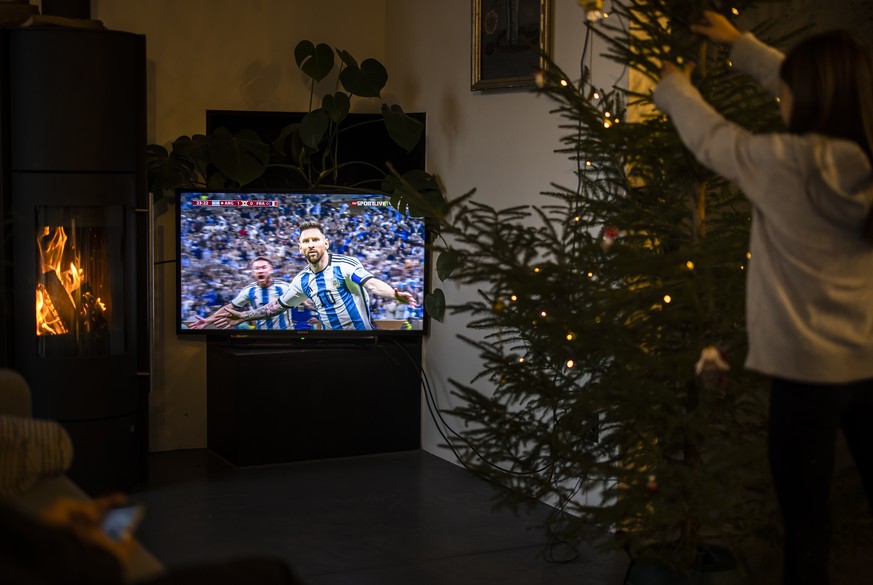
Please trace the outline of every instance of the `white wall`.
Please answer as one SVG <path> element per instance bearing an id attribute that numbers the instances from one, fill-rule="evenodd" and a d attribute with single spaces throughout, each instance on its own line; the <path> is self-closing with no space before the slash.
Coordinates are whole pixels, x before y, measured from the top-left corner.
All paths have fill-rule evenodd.
<path id="1" fill-rule="evenodd" d="M 559 119 L 548 112 L 555 104 L 526 90 L 471 92 L 471 1 L 387 0 L 387 28 L 386 68 L 397 81 L 392 84 L 405 109 L 428 112 L 428 170 L 440 176 L 451 198 L 475 188 L 477 200 L 499 208 L 546 201 L 539 193 L 550 188 L 552 182 L 574 187 L 573 164 L 554 150 L 560 147 Z M 434 322 L 425 347 L 425 367 L 439 405 L 444 408 L 453 406 L 449 377 L 467 384 L 478 371 L 479 363 L 475 350 L 455 337 L 462 333 L 475 339 L 478 333 L 466 328 L 463 317 L 448 315 L 443 324 Z M 576 0 L 553 0 L 553 58 L 567 74 L 578 78 L 584 38 L 584 15 Z M 622 71 L 613 63 L 597 58 L 603 49 L 593 47 L 593 78 L 599 86 L 608 87 L 617 81 Z M 452 454 L 438 446 L 444 441 L 425 410 L 423 417 L 422 448 L 452 460 Z M 475 293 L 450 283 L 443 287 L 450 303 L 458 303 Z"/>
<path id="2" fill-rule="evenodd" d="M 524 90 L 470 92 L 471 0 L 209 0 L 150 0 L 142 3 L 125 0 L 92 0 L 92 16 L 113 29 L 146 34 L 149 69 L 149 142 L 167 144 L 179 135 L 204 132 L 205 109 L 306 110 L 309 91 L 293 60 L 292 49 L 301 38 L 345 48 L 358 58 L 375 57 L 386 65 L 390 78 L 384 96 L 411 111 L 428 112 L 428 169 L 441 177 L 452 197 L 475 187 L 480 201 L 499 207 L 535 202 L 552 182 L 573 185 L 572 164 L 553 150 L 559 147 L 558 119 L 548 113 L 552 104 Z M 155 271 L 155 321 L 150 435 L 152 451 L 206 446 L 205 352 L 203 343 L 179 341 L 173 333 L 173 263 L 158 264 Z M 435 323 L 425 349 L 425 366 L 442 407 L 450 406 L 447 379 L 471 380 L 479 365 L 469 348 L 455 337 L 459 333 L 470 334 L 461 318 L 448 316 L 444 324 Z M 582 12 L 575 0 L 553 0 L 553 54 L 561 67 L 577 77 L 584 33 Z M 156 261 L 173 259 L 171 214 L 164 212 L 157 220 L 155 244 Z M 423 415 L 423 448 L 451 459 L 438 445 L 442 442 L 431 419 Z M 618 76 L 616 65 L 594 58 L 594 75 L 600 85 L 610 86 Z M 459 302 L 468 293 L 448 284 L 449 302 Z"/>
<path id="3" fill-rule="evenodd" d="M 149 141 L 168 142 L 180 135 L 204 132 L 205 109 L 296 111 L 308 108 L 308 88 L 294 61 L 293 50 L 298 41 L 306 39 L 338 46 L 356 55 L 382 58 L 384 51 L 384 0 L 320 0 L 316 2 L 305 0 L 150 0 L 146 2 L 131 2 L 127 0 L 92 0 L 92 17 L 102 21 L 108 28 L 146 34 L 149 66 Z"/>

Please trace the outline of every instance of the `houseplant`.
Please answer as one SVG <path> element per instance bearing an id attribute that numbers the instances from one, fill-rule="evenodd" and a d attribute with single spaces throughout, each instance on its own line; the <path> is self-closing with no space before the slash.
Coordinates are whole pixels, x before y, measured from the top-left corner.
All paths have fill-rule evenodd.
<path id="1" fill-rule="evenodd" d="M 278 185 L 312 189 L 342 187 L 346 189 L 363 188 L 363 184 L 350 183 L 343 176 L 344 168 L 366 166 L 365 180 L 368 191 L 375 186 L 393 190 L 400 188 L 400 183 L 394 180 L 388 167 L 378 167 L 364 161 L 349 160 L 342 155 L 343 136 L 351 129 L 348 123 L 353 99 L 380 98 L 388 79 L 387 71 L 379 61 L 369 58 L 359 62 L 346 51 L 305 40 L 295 45 L 294 54 L 297 65 L 310 80 L 310 108 L 299 121 L 281 129 L 269 143 L 250 128 L 233 133 L 221 126 L 210 133 L 177 137 L 168 148 L 157 144 L 148 145 L 147 151 L 150 189 L 157 199 L 170 197 L 176 187 L 199 187 L 211 189 L 234 187 L 269 188 Z M 423 139 L 424 128 L 419 120 L 405 113 L 399 105 L 381 102 L 381 123 L 391 140 L 408 152 Z M 423 193 L 438 192 L 435 177 L 417 168 L 402 174 L 403 181 Z M 324 94 L 319 104 L 313 105 L 318 85 L 334 77 L 336 81 L 336 91 Z"/>
<path id="2" fill-rule="evenodd" d="M 218 191 L 243 187 L 249 189 L 293 188 L 304 189 L 380 191 L 397 199 L 409 188 L 438 205 L 442 196 L 436 177 L 420 168 L 411 168 L 400 174 L 389 159 L 383 166 L 366 160 L 350 159 L 343 149 L 344 137 L 363 124 L 380 124 L 384 133 L 405 152 L 409 152 L 424 139 L 424 126 L 418 118 L 406 114 L 399 105 L 380 102 L 380 114 L 358 122 L 350 111 L 354 99 L 380 99 L 389 74 L 378 60 L 369 58 L 359 62 L 346 51 L 303 39 L 294 48 L 295 63 L 310 81 L 310 107 L 298 121 L 279 129 L 274 137 L 266 139 L 250 127 L 233 133 L 225 127 L 219 127 L 209 133 L 177 137 L 168 148 L 158 144 L 147 145 L 148 186 L 156 201 L 171 201 L 176 187 L 192 187 Z M 424 302 L 432 315 L 443 315 L 444 296 L 428 294 Z M 333 78 L 337 81 L 335 91 L 324 94 L 318 105 L 314 105 L 317 87 Z M 426 219 L 431 226 L 436 229 L 436 221 Z"/>

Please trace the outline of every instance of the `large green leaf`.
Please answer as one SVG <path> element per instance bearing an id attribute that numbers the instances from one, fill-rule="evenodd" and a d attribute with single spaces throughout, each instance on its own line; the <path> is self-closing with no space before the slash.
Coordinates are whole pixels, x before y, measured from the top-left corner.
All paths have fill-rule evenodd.
<path id="1" fill-rule="evenodd" d="M 227 177 L 242 186 L 248 184 L 261 176 L 268 161 L 270 148 L 268 144 L 264 143 L 254 131 L 249 129 L 242 130 L 235 135 L 231 135 L 228 129 L 222 127 L 215 130 L 209 138 L 209 154 L 213 165 Z"/>
<path id="2" fill-rule="evenodd" d="M 437 321 L 442 322 L 444 318 L 446 307 L 446 301 L 444 293 L 441 289 L 435 289 L 430 293 L 426 293 L 424 301 L 424 307 L 427 314 Z"/>
<path id="3" fill-rule="evenodd" d="M 316 46 L 310 41 L 305 40 L 298 43 L 294 51 L 295 59 L 298 66 L 304 73 L 316 82 L 320 81 L 326 77 L 334 67 L 335 58 L 333 49 L 328 45 L 321 43 Z"/>
<path id="4" fill-rule="evenodd" d="M 360 67 L 348 65 L 340 74 L 340 81 L 345 89 L 354 95 L 362 97 L 380 97 L 381 91 L 387 83 L 388 76 L 387 71 L 383 65 L 377 60 L 371 58 L 363 61 Z"/>
<path id="5" fill-rule="evenodd" d="M 169 153 L 163 146 L 152 144 L 148 144 L 146 151 L 147 168 L 149 176 L 149 183 L 150 189 L 154 182 L 153 175 L 161 174 L 167 169 L 169 162 Z"/>
<path id="6" fill-rule="evenodd" d="M 386 127 L 388 133 L 394 141 L 409 153 L 420 141 L 423 130 L 423 124 L 419 121 L 405 114 L 399 105 L 393 105 L 389 107 L 387 104 L 383 104 L 381 109 Z"/>
<path id="7" fill-rule="evenodd" d="M 348 95 L 342 92 L 337 92 L 333 95 L 329 94 L 324 96 L 322 103 L 322 109 L 326 112 L 330 119 L 334 124 L 338 124 L 346 118 L 350 110 L 350 100 Z"/>
<path id="8" fill-rule="evenodd" d="M 358 68 L 358 64 L 356 59 L 350 54 L 346 50 L 336 49 L 337 54 L 339 55 L 341 60 L 346 67 Z"/>
<path id="9" fill-rule="evenodd" d="M 301 120 L 299 132 L 300 138 L 304 145 L 312 149 L 318 149 L 320 144 L 328 130 L 329 126 L 329 116 L 321 108 L 310 112 Z"/>
<path id="10" fill-rule="evenodd" d="M 176 139 L 172 145 L 172 152 L 178 156 L 186 158 L 196 163 L 205 164 L 210 163 L 209 146 L 209 138 L 203 135 L 193 135 L 192 137 L 182 136 Z"/>
<path id="11" fill-rule="evenodd" d="M 146 153 L 149 190 L 154 195 L 156 199 L 160 199 L 177 187 L 184 186 L 189 186 L 193 184 L 197 175 L 196 168 L 193 162 L 168 151 L 161 145 L 148 145 Z"/>
<path id="12" fill-rule="evenodd" d="M 293 139 L 296 135 L 299 139 L 299 123 L 292 123 L 282 129 L 276 139 L 273 141 L 272 146 L 275 152 L 282 156 L 287 156 L 291 151 L 289 149 L 289 140 L 290 138 L 293 144 Z"/>
<path id="13" fill-rule="evenodd" d="M 440 280 L 444 281 L 451 276 L 454 271 L 461 264 L 460 256 L 455 252 L 451 250 L 441 252 L 437 260 L 437 274 Z"/>
<path id="14" fill-rule="evenodd" d="M 434 176 L 422 170 L 413 170 L 405 173 L 400 177 L 389 175 L 382 183 L 382 190 L 390 195 L 390 200 L 393 207 L 402 213 L 406 213 L 414 217 L 428 217 L 439 218 L 443 216 L 447 209 L 447 204 L 440 185 Z"/>
<path id="15" fill-rule="evenodd" d="M 212 173 L 207 180 L 207 189 L 214 191 L 219 191 L 228 188 L 232 188 L 232 182 L 222 172 L 218 171 Z"/>

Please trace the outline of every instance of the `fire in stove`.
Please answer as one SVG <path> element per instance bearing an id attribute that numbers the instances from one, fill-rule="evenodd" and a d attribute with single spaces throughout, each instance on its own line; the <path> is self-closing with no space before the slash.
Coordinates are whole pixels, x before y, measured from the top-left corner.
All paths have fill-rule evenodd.
<path id="1" fill-rule="evenodd" d="M 96 333 L 107 328 L 107 306 L 96 294 L 87 278 L 75 246 L 68 236 L 65 228 L 60 226 L 45 226 L 37 231 L 37 245 L 39 252 L 38 281 L 36 287 L 36 336 L 59 335 L 74 333 Z"/>

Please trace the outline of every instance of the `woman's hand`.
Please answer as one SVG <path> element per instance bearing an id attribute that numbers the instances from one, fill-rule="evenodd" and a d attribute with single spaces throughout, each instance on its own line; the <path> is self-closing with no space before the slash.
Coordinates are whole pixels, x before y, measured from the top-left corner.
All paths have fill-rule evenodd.
<path id="1" fill-rule="evenodd" d="M 698 34 L 718 43 L 731 45 L 743 34 L 724 16 L 714 11 L 704 10 L 702 20 L 691 25 L 690 29 L 693 33 Z"/>
<path id="2" fill-rule="evenodd" d="M 681 67 L 669 61 L 665 61 L 662 65 L 661 76 L 661 80 L 673 75 L 681 75 L 690 80 L 692 73 L 697 65 L 692 61 L 688 61 Z"/>
<path id="3" fill-rule="evenodd" d="M 124 505 L 127 499 L 123 494 L 112 494 L 91 500 L 85 500 L 68 497 L 60 497 L 54 500 L 40 511 L 39 516 L 45 523 L 70 531 L 83 541 L 106 551 L 113 555 L 119 562 L 125 572 L 129 571 L 131 558 L 135 545 L 133 539 L 129 537 L 118 541 L 112 539 L 103 532 L 101 525 L 103 518 L 108 510 L 113 506 Z"/>

